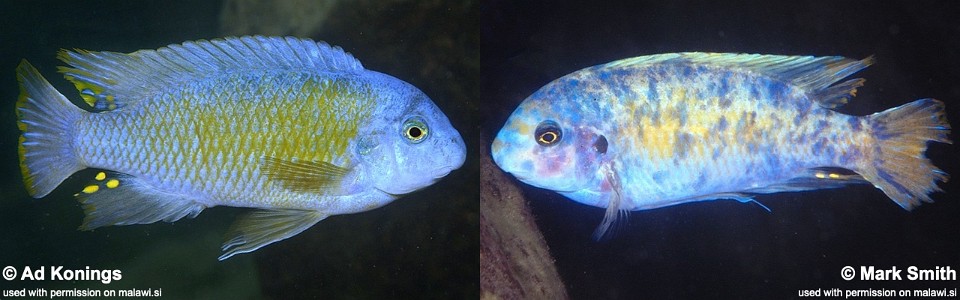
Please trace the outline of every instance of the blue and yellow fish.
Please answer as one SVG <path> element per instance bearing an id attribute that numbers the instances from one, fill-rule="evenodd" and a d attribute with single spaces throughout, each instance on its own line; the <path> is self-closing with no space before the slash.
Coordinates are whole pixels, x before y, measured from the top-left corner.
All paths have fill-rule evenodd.
<path id="1" fill-rule="evenodd" d="M 461 137 L 429 97 L 412 85 L 391 76 L 364 69 L 360 62 L 338 47 L 305 39 L 256 36 L 197 41 L 126 54 L 110 52 L 62 51 L 58 57 L 70 66 L 59 69 L 76 87 L 92 112 L 77 107 L 50 85 L 29 62 L 23 61 L 16 70 L 21 90 L 17 108 L 22 135 L 19 149 L 22 173 L 29 194 L 37 198 L 45 196 L 72 174 L 84 168 L 104 168 L 78 195 L 87 214 L 81 229 L 105 226 L 173 221 L 198 215 L 203 209 L 219 205 L 259 208 L 236 221 L 223 248 L 222 260 L 298 234 L 330 215 L 356 213 L 380 207 L 407 193 L 428 186 L 464 164 L 465 146 Z"/>
<path id="2" fill-rule="evenodd" d="M 943 102 L 926 98 L 868 116 L 849 116 L 832 110 L 846 103 L 864 83 L 864 78 L 838 82 L 873 63 L 873 58 L 854 60 L 841 57 L 823 57 L 703 53 L 674 53 L 630 58 L 583 69 L 554 80 L 525 99 L 507 121 L 491 146 L 495 163 L 525 183 L 555 191 L 575 201 L 606 209 L 605 218 L 595 234 L 599 239 L 624 211 L 648 209 L 696 201 L 727 199 L 753 201 L 752 195 L 839 187 L 851 183 L 870 182 L 906 210 L 931 200 L 929 194 L 940 190 L 936 183 L 948 181 L 948 175 L 933 165 L 924 155 L 928 141 L 947 143 L 950 126 L 945 118 Z"/>

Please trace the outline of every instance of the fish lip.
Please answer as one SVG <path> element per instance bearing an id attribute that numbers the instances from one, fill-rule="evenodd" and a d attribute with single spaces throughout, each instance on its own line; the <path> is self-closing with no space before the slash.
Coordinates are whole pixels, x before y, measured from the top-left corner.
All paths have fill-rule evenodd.
<path id="1" fill-rule="evenodd" d="M 377 186 L 372 187 L 377 190 L 394 198 L 394 199 L 402 197 L 404 195 L 412 193 L 426 188 L 435 184 L 451 173 L 459 167 L 450 167 L 445 167 L 446 171 L 439 175 L 433 178 L 429 183 L 417 188 L 412 189 L 398 193 L 389 192 Z"/>
<path id="2" fill-rule="evenodd" d="M 434 178 L 434 182 L 438 181 L 443 178 L 450 174 L 454 169 L 450 169 L 435 177 Z"/>
<path id="3" fill-rule="evenodd" d="M 437 173 L 440 175 L 435 176 L 434 180 L 439 180 L 447 176 L 454 171 L 460 168 L 464 165 L 465 161 L 465 159 L 459 161 L 459 163 L 453 164 L 445 165 L 437 169 L 441 172 Z"/>
<path id="4" fill-rule="evenodd" d="M 559 193 L 572 193 L 580 191 L 585 189 L 564 190 L 548 189 L 549 190 Z"/>
<path id="5" fill-rule="evenodd" d="M 458 168 L 459 167 L 451 166 L 445 166 L 442 168 L 441 169 L 441 175 L 434 177 L 439 179 L 448 175 Z"/>
<path id="6" fill-rule="evenodd" d="M 507 171 L 506 173 L 510 174 L 517 179 L 525 183 L 529 184 L 527 179 L 529 178 L 529 177 L 521 175 L 521 174 L 510 172 Z"/>

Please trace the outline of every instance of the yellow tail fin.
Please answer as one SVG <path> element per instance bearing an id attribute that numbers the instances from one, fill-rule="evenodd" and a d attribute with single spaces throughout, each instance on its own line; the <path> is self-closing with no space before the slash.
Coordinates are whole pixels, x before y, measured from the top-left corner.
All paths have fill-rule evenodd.
<path id="1" fill-rule="evenodd" d="M 18 125 L 23 133 L 20 138 L 19 147 L 22 174 L 28 191 L 34 198 L 40 198 L 48 194 L 71 174 L 84 168 L 74 151 L 72 142 L 77 121 L 85 111 L 75 106 L 46 81 L 33 66 L 24 60 L 17 68 L 17 77 L 20 84 L 20 96 L 17 103 Z"/>
<path id="2" fill-rule="evenodd" d="M 943 103 L 934 99 L 921 99 L 907 104 L 868 116 L 873 129 L 873 135 L 876 142 L 866 153 L 871 153 L 867 161 L 862 162 L 860 173 L 867 180 L 882 191 L 904 209 L 910 210 L 924 202 L 932 202 L 929 194 L 941 190 L 937 185 L 937 181 L 946 182 L 949 178 L 948 174 L 934 166 L 925 155 L 928 141 L 951 143 L 948 137 L 950 126 L 946 118 Z"/>

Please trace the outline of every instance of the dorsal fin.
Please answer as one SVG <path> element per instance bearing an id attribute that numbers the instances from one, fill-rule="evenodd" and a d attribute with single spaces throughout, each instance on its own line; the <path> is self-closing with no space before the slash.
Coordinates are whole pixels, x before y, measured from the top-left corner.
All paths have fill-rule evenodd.
<path id="1" fill-rule="evenodd" d="M 265 70 L 300 70 L 340 72 L 356 72 L 364 70 L 361 63 L 339 47 L 307 39 L 288 37 L 245 36 L 210 40 L 201 40 L 169 45 L 156 50 L 142 50 L 127 54 L 112 52 L 93 52 L 82 50 L 62 50 L 57 57 L 71 66 L 58 68 L 80 90 L 84 100 L 94 108 L 103 109 L 114 109 L 135 101 L 158 90 L 209 76 L 242 70 L 260 69 Z"/>
<path id="2" fill-rule="evenodd" d="M 679 63 L 715 66 L 734 69 L 743 69 L 780 79 L 818 95 L 817 99 L 826 107 L 833 108 L 845 103 L 847 97 L 853 95 L 856 87 L 862 86 L 864 80 L 860 79 L 850 80 L 830 88 L 834 83 L 873 64 L 874 60 L 872 56 L 862 60 L 856 60 L 838 56 L 825 56 L 821 57 L 748 54 L 720 53 L 686 52 L 643 56 L 616 61 L 606 64 L 601 67 L 639 67 L 667 63 Z"/>

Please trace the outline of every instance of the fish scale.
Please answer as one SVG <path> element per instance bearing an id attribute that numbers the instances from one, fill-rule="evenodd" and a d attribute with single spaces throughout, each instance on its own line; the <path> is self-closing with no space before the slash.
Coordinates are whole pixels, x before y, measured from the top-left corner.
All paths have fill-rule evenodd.
<path id="1" fill-rule="evenodd" d="M 656 187 L 662 186 L 664 182 L 670 183 L 654 193 L 660 198 L 675 197 L 677 193 L 691 189 L 702 172 L 714 174 L 723 173 L 735 176 L 755 177 L 743 168 L 764 158 L 752 156 L 749 150 L 751 144 L 738 142 L 736 147 L 723 147 L 723 143 L 732 144 L 739 140 L 765 141 L 775 145 L 781 138 L 770 138 L 767 133 L 775 132 L 768 128 L 749 128 L 746 124 L 735 125 L 748 118 L 731 119 L 735 124 L 730 131 L 734 133 L 723 138 L 708 130 L 717 124 L 724 115 L 736 116 L 738 112 L 750 110 L 762 114 L 769 108 L 750 107 L 746 108 L 735 107 L 730 111 L 725 111 L 720 108 L 719 101 L 710 101 L 706 99 L 718 99 L 723 96 L 702 89 L 680 92 L 676 90 L 664 89 L 657 92 L 657 98 L 670 100 L 658 102 L 655 109 L 665 113 L 660 115 L 659 122 L 641 120 L 623 120 L 617 123 L 624 123 L 655 133 L 645 136 L 626 133 L 618 136 L 623 136 L 627 145 L 633 145 L 641 155 L 623 158 L 626 164 L 646 165 L 655 162 L 662 162 L 652 169 L 645 168 L 649 175 L 662 174 L 673 174 L 684 177 L 661 178 L 654 177 L 653 181 L 661 181 L 661 184 L 647 185 Z M 706 153 L 715 150 L 727 150 L 720 156 L 747 160 L 735 165 L 712 164 L 708 163 Z M 686 116 L 682 126 L 676 111 L 680 109 L 699 105 L 702 113 Z M 644 151 L 644 146 L 650 144 L 661 144 L 657 152 Z M 676 78 L 661 78 L 660 82 L 667 86 L 675 85 Z M 638 168 L 627 168 L 624 174 L 626 178 L 635 178 L 630 171 Z M 688 137 L 689 141 L 682 141 L 678 139 L 681 134 Z M 709 168 L 699 168 L 695 166 L 713 166 Z M 612 111 L 625 111 L 614 107 Z M 634 94 L 646 94 L 645 90 Z M 678 172 L 668 172 L 678 168 Z M 692 172 L 695 167 L 698 172 Z"/>
<path id="2" fill-rule="evenodd" d="M 112 123 L 113 118 L 101 118 L 106 124 L 92 126 L 108 128 L 130 128 L 128 133 L 120 137 L 125 139 L 122 144 L 146 143 L 147 147 L 135 148 L 132 152 L 148 155 L 134 161 L 155 162 L 156 165 L 131 166 L 133 170 L 114 165 L 119 161 L 129 161 L 125 156 L 127 146 L 121 144 L 111 148 L 98 145 L 95 137 L 80 149 L 111 149 L 113 154 L 104 155 L 108 160 L 91 162 L 92 166 L 114 170 L 134 175 L 162 173 L 171 166 L 176 166 L 174 158 L 180 155 L 195 155 L 191 167 L 211 169 L 220 164 L 226 167 L 207 178 L 196 177 L 182 178 L 168 175 L 156 180 L 160 186 L 168 186 L 180 181 L 194 182 L 208 180 L 219 183 L 213 190 L 181 191 L 186 193 L 199 192 L 210 195 L 227 195 L 225 199 L 236 198 L 243 195 L 254 200 L 265 200 L 278 199 L 271 192 L 271 186 L 259 181 L 254 185 L 241 185 L 234 180 L 249 177 L 252 168 L 256 168 L 258 161 L 252 151 L 264 151 L 263 149 L 281 149 L 277 156 L 298 157 L 307 160 L 330 160 L 332 154 L 316 157 L 315 153 L 333 153 L 333 150 L 293 147 L 300 144 L 316 146 L 322 144 L 317 136 L 302 129 L 316 124 L 295 124 L 288 126 L 276 120 L 311 120 L 301 115 L 308 109 L 298 105 L 287 105 L 286 115 L 278 111 L 278 118 L 244 118 L 250 122 L 230 123 L 210 122 L 224 116 L 260 111 L 268 102 L 291 101 L 297 97 L 247 101 L 241 106 L 229 105 L 232 94 L 211 92 L 219 97 L 204 101 L 195 99 L 182 99 L 154 102 L 156 107 L 146 106 L 131 114 L 142 113 L 135 117 L 119 119 L 130 123 Z M 206 128 L 199 136 L 200 144 L 183 143 L 177 148 L 164 144 L 172 141 L 191 140 L 192 130 L 171 130 L 175 124 L 190 124 L 183 115 L 202 115 L 192 128 Z M 178 106 L 166 107 L 177 101 L 187 101 L 200 104 L 195 107 L 199 112 L 178 110 Z M 255 128 L 281 128 L 293 127 L 283 136 Z M 343 146 L 341 139 L 327 139 L 331 148 Z M 241 99 L 251 97 L 250 93 L 233 90 Z M 216 152 L 198 151 L 194 149 L 221 149 Z M 329 124 L 333 127 L 344 128 L 343 124 Z M 259 87 L 248 84 L 247 89 L 252 90 Z M 244 132 L 259 132 L 259 135 L 248 135 Z M 192 97 L 203 98 L 204 92 Z M 81 136 L 102 137 L 92 134 L 87 136 L 81 132 Z M 275 205 L 279 203 L 262 203 L 262 205 Z M 324 127 L 320 126 L 317 131 L 324 132 Z M 269 143 L 270 140 L 284 143 Z M 305 96 L 310 100 L 317 97 Z M 359 118 L 354 115 L 347 118 Z M 172 119 L 174 123 L 166 123 Z M 211 84 L 216 87 L 223 85 Z"/>

